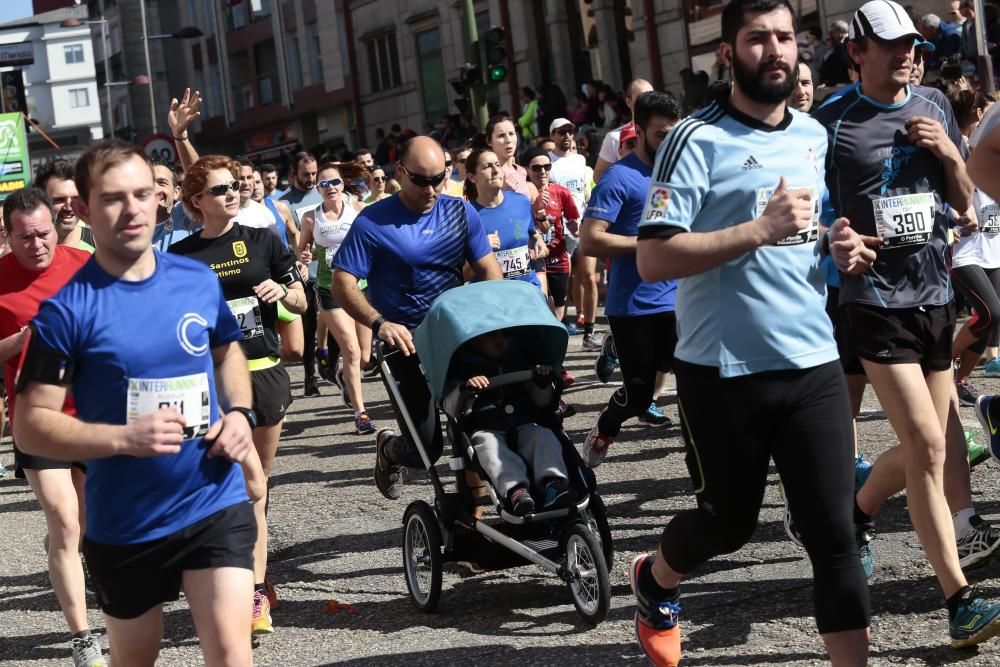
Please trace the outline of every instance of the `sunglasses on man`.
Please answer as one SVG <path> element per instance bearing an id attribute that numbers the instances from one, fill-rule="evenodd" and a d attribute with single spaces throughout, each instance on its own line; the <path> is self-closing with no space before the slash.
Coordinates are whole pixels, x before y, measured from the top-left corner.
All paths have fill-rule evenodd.
<path id="1" fill-rule="evenodd" d="M 434 176 L 425 176 L 411 173 L 404 165 L 400 164 L 399 169 L 404 173 L 405 173 L 412 183 L 418 187 L 437 187 L 443 182 L 446 177 L 446 173 L 442 172 Z"/>

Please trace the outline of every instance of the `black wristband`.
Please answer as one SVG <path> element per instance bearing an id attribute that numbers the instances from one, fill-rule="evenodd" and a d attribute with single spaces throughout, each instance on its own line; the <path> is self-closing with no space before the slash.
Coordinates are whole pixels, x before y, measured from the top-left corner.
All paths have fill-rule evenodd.
<path id="1" fill-rule="evenodd" d="M 386 319 L 382 316 L 379 316 L 372 324 L 371 328 L 374 336 L 378 338 L 378 333 L 381 326 L 385 323 Z"/>
<path id="2" fill-rule="evenodd" d="M 231 407 L 228 412 L 234 412 L 242 414 L 247 420 L 251 428 L 254 429 L 257 427 L 257 417 L 255 412 L 252 408 L 240 407 Z"/>
<path id="3" fill-rule="evenodd" d="M 830 244 L 830 236 L 828 231 L 824 236 L 820 244 L 820 255 L 825 257 L 831 255 Z"/>

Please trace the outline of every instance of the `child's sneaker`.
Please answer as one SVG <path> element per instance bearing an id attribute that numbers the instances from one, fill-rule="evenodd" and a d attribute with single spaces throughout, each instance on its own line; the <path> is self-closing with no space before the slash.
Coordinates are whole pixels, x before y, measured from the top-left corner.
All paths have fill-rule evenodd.
<path id="1" fill-rule="evenodd" d="M 543 510 L 558 509 L 572 507 L 575 503 L 574 494 L 567 481 L 561 478 L 551 479 L 545 486 Z"/>
<path id="2" fill-rule="evenodd" d="M 508 500 L 513 515 L 520 517 L 533 513 L 535 510 L 534 501 L 525 487 L 516 487 L 509 492 Z"/>

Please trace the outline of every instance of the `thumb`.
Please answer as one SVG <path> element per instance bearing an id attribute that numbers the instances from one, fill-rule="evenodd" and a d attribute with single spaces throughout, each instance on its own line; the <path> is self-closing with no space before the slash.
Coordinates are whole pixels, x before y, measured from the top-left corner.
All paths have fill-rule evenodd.
<path id="1" fill-rule="evenodd" d="M 211 442 L 217 438 L 221 432 L 223 424 L 223 420 L 219 418 L 215 423 L 211 425 L 204 437 L 204 440 Z"/>
<path id="2" fill-rule="evenodd" d="M 493 233 L 494 235 L 498 235 L 499 234 L 498 230 L 494 230 Z"/>
<path id="3" fill-rule="evenodd" d="M 781 194 L 787 191 L 788 187 L 787 186 L 787 181 L 785 177 L 781 175 L 779 183 L 774 192 L 774 196 L 775 195 Z"/>

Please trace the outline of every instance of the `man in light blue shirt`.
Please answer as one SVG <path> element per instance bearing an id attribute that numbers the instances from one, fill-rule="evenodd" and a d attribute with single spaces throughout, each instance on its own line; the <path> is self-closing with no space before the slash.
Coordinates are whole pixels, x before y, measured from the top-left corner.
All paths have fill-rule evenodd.
<path id="1" fill-rule="evenodd" d="M 734 73 L 731 99 L 712 105 L 675 126 L 658 151 L 638 235 L 637 266 L 645 282 L 680 278 L 676 306 L 678 337 L 674 366 L 687 460 L 699 507 L 677 514 L 664 529 L 658 553 L 636 557 L 629 574 L 638 605 L 635 627 L 640 644 L 656 664 L 675 664 L 679 659 L 680 580 L 711 558 L 738 550 L 753 535 L 773 457 L 812 563 L 817 627 L 834 664 L 863 664 L 867 658 L 870 601 L 853 526 L 854 448 L 850 408 L 830 322 L 825 313 L 825 282 L 820 266 L 821 209 L 827 141 L 823 128 L 805 114 L 785 108 L 798 73 L 795 15 L 787 0 L 732 0 L 723 10 L 720 55 Z M 842 271 L 863 271 L 874 256 L 859 237 L 846 235 L 835 256 Z"/>

